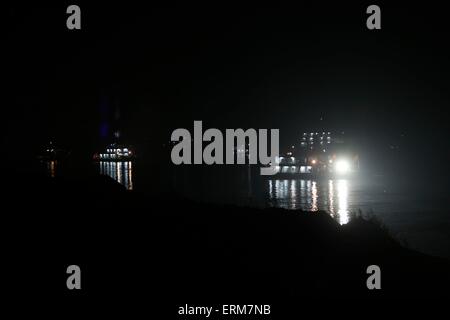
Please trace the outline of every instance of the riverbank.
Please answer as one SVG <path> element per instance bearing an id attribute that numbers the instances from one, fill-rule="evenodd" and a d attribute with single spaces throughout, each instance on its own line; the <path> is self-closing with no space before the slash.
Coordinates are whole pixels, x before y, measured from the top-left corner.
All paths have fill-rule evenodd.
<path id="1" fill-rule="evenodd" d="M 37 291 L 41 294 L 56 297 L 67 293 L 65 286 L 65 268 L 71 264 L 78 264 L 83 269 L 85 290 L 91 298 L 110 296 L 114 298 L 141 297 L 156 291 L 160 298 L 181 301 L 188 299 L 259 298 L 269 299 L 290 298 L 415 298 L 446 297 L 450 279 L 450 264 L 448 260 L 429 256 L 403 247 L 376 223 L 357 218 L 342 226 L 324 212 L 309 213 L 296 210 L 250 208 L 197 203 L 169 194 L 147 195 L 128 191 L 121 185 L 106 176 L 74 179 L 50 178 L 39 176 L 14 177 L 4 198 L 13 205 L 4 216 L 4 223 L 7 227 L 6 240 L 11 244 L 7 250 L 9 278 L 13 280 L 15 289 Z M 378 265 L 381 269 L 381 290 L 368 290 L 366 284 L 368 276 L 366 270 L 369 265 Z M 31 288 L 25 276 L 30 267 L 39 275 Z"/>

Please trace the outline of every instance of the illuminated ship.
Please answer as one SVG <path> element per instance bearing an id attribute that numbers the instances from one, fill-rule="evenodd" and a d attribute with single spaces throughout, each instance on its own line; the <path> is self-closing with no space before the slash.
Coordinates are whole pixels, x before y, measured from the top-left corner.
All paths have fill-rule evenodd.
<path id="1" fill-rule="evenodd" d="M 121 112 L 119 103 L 117 99 L 102 95 L 99 107 L 100 115 L 100 140 L 102 144 L 107 146 L 104 150 L 94 154 L 93 158 L 95 161 L 106 162 L 127 162 L 135 159 L 135 154 L 131 147 L 120 143 L 121 133 L 120 129 L 121 125 Z"/>
<path id="2" fill-rule="evenodd" d="M 52 141 L 50 141 L 48 145 L 37 155 L 38 159 L 44 161 L 50 161 L 63 160 L 67 158 L 70 154 L 70 152 L 66 150 L 59 148 L 58 147 L 54 145 Z"/>
<path id="3" fill-rule="evenodd" d="M 352 175 L 358 171 L 359 163 L 357 156 L 339 156 L 334 154 L 329 157 L 318 156 L 314 156 L 298 159 L 292 156 L 282 157 L 278 157 L 277 168 L 278 173 L 274 176 L 278 178 L 280 177 L 289 178 L 314 176 L 333 177 L 347 177 Z"/>
<path id="4" fill-rule="evenodd" d="M 359 156 L 354 152 L 349 150 L 348 145 L 344 145 L 344 131 L 335 136 L 330 132 L 305 132 L 300 139 L 300 146 L 293 145 L 279 157 L 276 162 L 278 172 L 274 177 L 278 178 L 327 177 L 350 177 L 359 171 Z"/>
<path id="5" fill-rule="evenodd" d="M 106 148 L 104 152 L 94 154 L 94 160 L 99 161 L 132 161 L 135 157 L 134 151 L 132 151 L 132 149 L 128 147 L 116 144 L 111 144 Z"/>

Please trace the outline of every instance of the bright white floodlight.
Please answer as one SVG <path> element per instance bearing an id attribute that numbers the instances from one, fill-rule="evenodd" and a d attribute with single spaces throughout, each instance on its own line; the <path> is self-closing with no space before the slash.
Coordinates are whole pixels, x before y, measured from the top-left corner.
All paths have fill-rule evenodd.
<path id="1" fill-rule="evenodd" d="M 337 173 L 340 174 L 344 174 L 349 172 L 350 170 L 350 163 L 346 160 L 341 160 L 343 159 L 336 161 L 335 168 Z"/>

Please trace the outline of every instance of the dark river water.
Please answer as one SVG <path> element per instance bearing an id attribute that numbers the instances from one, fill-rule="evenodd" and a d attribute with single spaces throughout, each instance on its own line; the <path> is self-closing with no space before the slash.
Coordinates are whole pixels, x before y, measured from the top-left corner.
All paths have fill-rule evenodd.
<path id="1" fill-rule="evenodd" d="M 450 257 L 450 225 L 449 202 L 444 193 L 432 192 L 424 181 L 417 181 L 415 185 L 406 185 L 387 181 L 387 179 L 378 178 L 369 180 L 361 179 L 324 180 L 320 181 L 308 180 L 269 180 L 265 186 L 265 196 L 268 200 L 269 205 L 291 209 L 301 209 L 309 211 L 325 210 L 341 224 L 347 223 L 351 218 L 353 213 L 359 211 L 377 216 L 388 228 L 395 237 L 404 241 L 411 247 L 420 251 L 436 255 Z"/>
<path id="2" fill-rule="evenodd" d="M 410 179 L 375 176 L 355 177 L 351 179 L 263 179 L 256 174 L 251 174 L 245 170 L 238 174 L 217 175 L 213 172 L 204 175 L 172 173 L 162 174 L 131 162 L 101 162 L 94 165 L 93 171 L 110 176 L 128 189 L 143 192 L 156 192 L 160 190 L 167 190 L 200 201 L 261 207 L 278 207 L 288 209 L 300 209 L 311 212 L 325 210 L 341 224 L 346 224 L 351 220 L 352 214 L 358 211 L 375 215 L 386 225 L 392 234 L 412 248 L 427 253 L 450 258 L 450 215 L 447 188 L 438 187 L 426 179 Z M 58 170 L 56 165 L 48 162 L 47 169 L 49 174 L 55 176 Z"/>

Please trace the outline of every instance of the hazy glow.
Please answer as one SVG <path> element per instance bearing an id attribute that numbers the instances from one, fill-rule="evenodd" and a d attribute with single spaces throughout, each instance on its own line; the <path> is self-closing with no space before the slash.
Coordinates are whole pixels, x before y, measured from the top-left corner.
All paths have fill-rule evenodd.
<path id="1" fill-rule="evenodd" d="M 336 172 L 339 174 L 344 174 L 349 172 L 350 170 L 350 163 L 346 160 L 340 159 L 342 160 L 338 160 L 335 165 Z"/>

